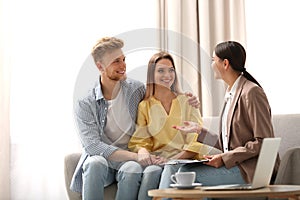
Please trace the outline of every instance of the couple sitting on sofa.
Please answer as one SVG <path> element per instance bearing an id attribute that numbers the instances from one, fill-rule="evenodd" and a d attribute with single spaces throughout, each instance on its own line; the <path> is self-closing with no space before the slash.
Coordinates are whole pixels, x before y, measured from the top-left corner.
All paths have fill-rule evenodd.
<path id="1" fill-rule="evenodd" d="M 116 38 L 103 38 L 94 46 L 92 53 L 95 63 L 101 73 L 99 81 L 91 91 L 88 96 L 78 101 L 75 110 L 76 119 L 83 148 L 83 152 L 72 179 L 71 190 L 82 193 L 83 199 L 103 199 L 104 187 L 118 181 L 118 190 L 115 199 L 149 199 L 147 191 L 158 187 L 159 183 L 161 188 L 169 187 L 170 175 L 176 171 L 178 166 L 165 165 L 162 175 L 162 164 L 171 158 L 198 158 L 207 153 L 206 146 L 201 143 L 208 132 L 201 126 L 202 120 L 197 106 L 198 102 L 194 97 L 187 97 L 180 92 L 173 59 L 169 53 L 161 52 L 156 54 L 149 60 L 146 91 L 142 83 L 126 78 L 126 69 L 125 58 L 122 51 L 123 42 Z M 239 43 L 233 42 L 225 42 L 217 45 L 214 54 L 212 67 L 214 68 L 216 78 L 222 78 L 228 85 L 228 100 L 224 107 L 222 121 L 222 129 L 219 141 L 216 146 L 223 150 L 222 154 L 204 156 L 210 160 L 207 164 L 211 173 L 226 171 L 218 174 L 218 180 L 225 180 L 229 183 L 251 182 L 262 139 L 266 137 L 274 137 L 271 120 L 270 108 L 266 97 L 261 87 L 244 68 L 245 58 L 245 51 Z M 204 170 L 197 166 L 193 171 Z M 186 126 L 178 126 L 184 122 Z M 135 124 L 137 118 L 137 129 Z M 128 151 L 128 147 L 133 151 Z"/>

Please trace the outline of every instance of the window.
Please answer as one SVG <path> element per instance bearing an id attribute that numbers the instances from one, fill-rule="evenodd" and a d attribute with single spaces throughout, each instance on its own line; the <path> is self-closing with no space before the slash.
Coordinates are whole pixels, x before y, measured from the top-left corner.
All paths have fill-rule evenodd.
<path id="1" fill-rule="evenodd" d="M 76 1 L 66 0 L 62 1 L 56 0 L 47 1 L 31 0 L 27 1 L 15 0 L 5 2 L 7 13 L 12 34 L 11 55 L 12 76 L 11 81 L 11 118 L 12 168 L 11 189 L 12 199 L 23 199 L 26 195 L 26 199 L 65 199 L 65 192 L 63 174 L 63 157 L 68 153 L 80 148 L 73 117 L 73 95 L 76 79 L 92 48 L 97 39 L 106 36 L 115 36 L 135 29 L 152 28 L 156 27 L 156 1 L 138 0 L 129 1 L 115 0 L 106 1 L 102 0 Z M 129 72 L 142 63 L 147 64 L 149 58 L 147 50 L 143 51 L 128 52 L 127 63 Z"/>
<path id="2" fill-rule="evenodd" d="M 284 0 L 274 1 L 269 0 L 259 1 L 245 0 L 246 22 L 247 44 L 247 69 L 261 84 L 265 91 L 269 99 L 273 114 L 281 114 L 300 113 L 300 109 L 299 105 L 300 99 L 299 89 L 300 81 L 299 76 L 300 72 L 300 68 L 298 60 L 299 54 L 298 48 L 300 43 L 300 32 L 299 28 L 296 28 L 300 14 L 298 10 L 300 6 L 300 2 L 296 0 L 282 1 Z"/>

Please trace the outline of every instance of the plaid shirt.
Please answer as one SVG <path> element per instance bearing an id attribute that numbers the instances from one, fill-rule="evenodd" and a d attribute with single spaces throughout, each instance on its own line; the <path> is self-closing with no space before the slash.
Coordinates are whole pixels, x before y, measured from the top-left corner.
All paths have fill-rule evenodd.
<path id="1" fill-rule="evenodd" d="M 70 188 L 74 191 L 82 193 L 82 167 L 84 162 L 88 156 L 100 155 L 106 158 L 119 148 L 109 144 L 104 143 L 104 137 L 107 137 L 104 133 L 104 128 L 107 122 L 106 118 L 108 109 L 108 104 L 104 97 L 102 93 L 101 88 L 100 82 L 97 82 L 96 86 L 91 90 L 87 96 L 77 102 L 75 106 L 75 118 L 79 132 L 80 141 L 83 147 L 83 152 L 78 164 L 75 170 L 72 180 Z M 128 106 L 130 115 L 133 122 L 129 132 L 132 135 L 135 129 L 135 124 L 139 102 L 143 99 L 145 92 L 145 88 L 143 83 L 128 78 L 124 81 L 121 81 L 121 89 L 125 98 L 126 106 Z"/>

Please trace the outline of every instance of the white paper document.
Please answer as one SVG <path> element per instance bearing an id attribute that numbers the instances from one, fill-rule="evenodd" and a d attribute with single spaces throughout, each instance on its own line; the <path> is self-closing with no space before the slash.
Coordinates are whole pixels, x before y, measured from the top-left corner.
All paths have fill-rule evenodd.
<path id="1" fill-rule="evenodd" d="M 201 163 L 209 161 L 206 159 L 199 160 L 183 159 L 172 159 L 174 160 L 170 160 L 166 163 L 164 164 L 171 165 L 182 164 L 197 163 Z"/>

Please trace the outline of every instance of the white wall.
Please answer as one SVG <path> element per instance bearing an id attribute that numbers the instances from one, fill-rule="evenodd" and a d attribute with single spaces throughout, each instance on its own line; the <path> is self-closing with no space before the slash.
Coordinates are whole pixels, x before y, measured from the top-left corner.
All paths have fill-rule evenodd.
<path id="1" fill-rule="evenodd" d="M 247 69 L 261 84 L 267 94 L 272 110 L 273 114 L 300 113 L 300 91 L 299 93 L 300 79 L 299 75 L 300 69 L 299 55 L 300 37 L 299 21 L 300 17 L 300 1 L 296 0 L 245 0 L 247 39 Z"/>

